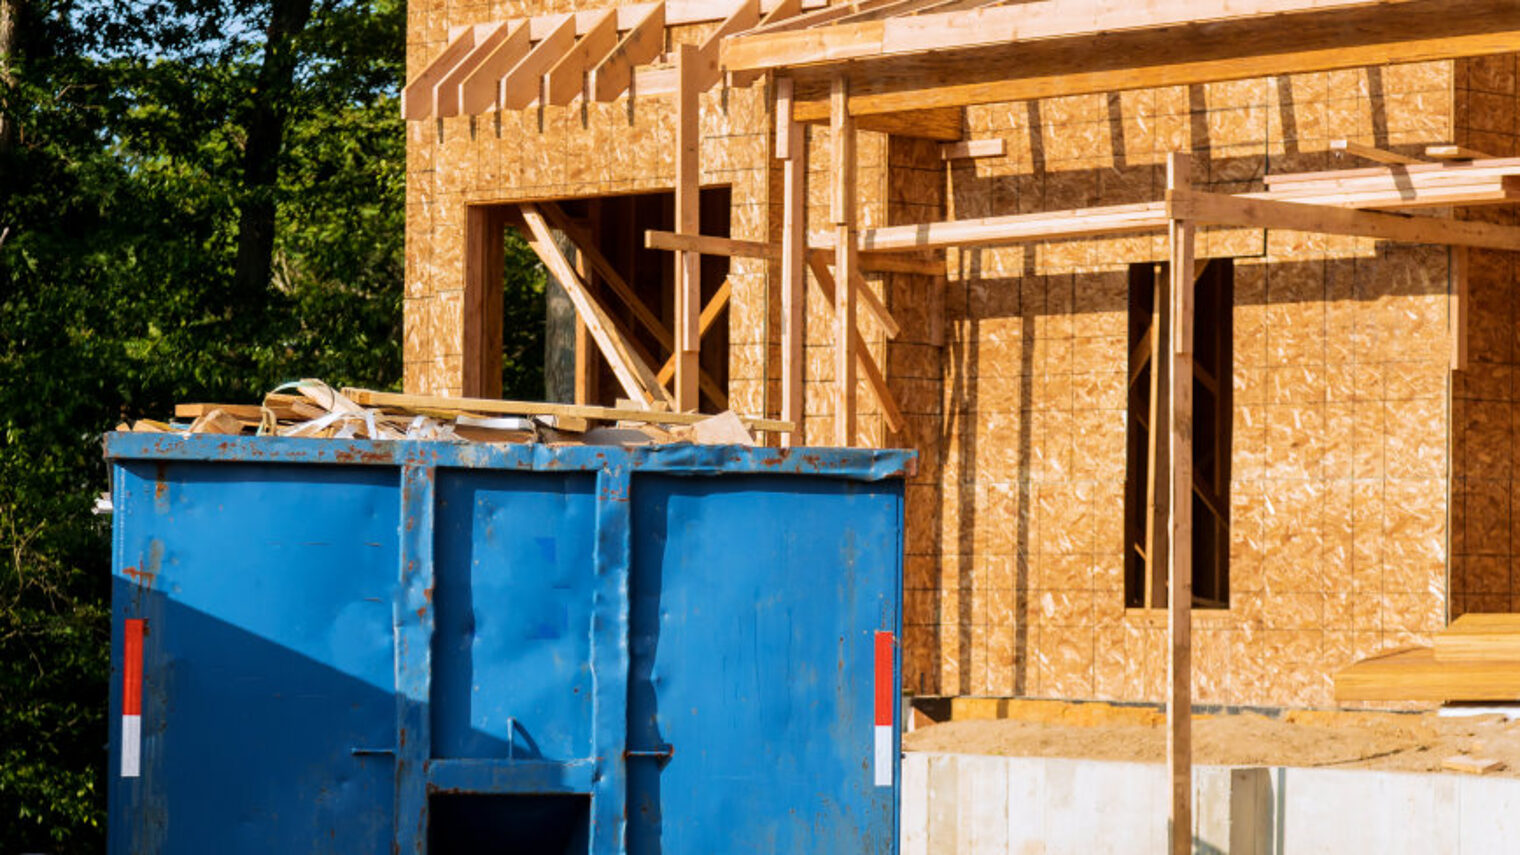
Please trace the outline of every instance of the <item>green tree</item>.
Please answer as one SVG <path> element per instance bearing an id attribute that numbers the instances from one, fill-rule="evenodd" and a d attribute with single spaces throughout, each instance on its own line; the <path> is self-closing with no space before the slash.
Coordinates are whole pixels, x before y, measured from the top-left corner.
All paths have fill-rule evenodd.
<path id="1" fill-rule="evenodd" d="M 0 851 L 99 851 L 103 839 L 110 568 L 108 519 L 89 513 L 95 496 L 107 485 L 98 436 L 122 418 L 167 415 L 176 400 L 251 400 L 282 380 L 306 375 L 387 388 L 398 384 L 405 143 L 396 101 L 403 73 L 404 7 L 400 0 L 0 0 L 0 803 Z"/>

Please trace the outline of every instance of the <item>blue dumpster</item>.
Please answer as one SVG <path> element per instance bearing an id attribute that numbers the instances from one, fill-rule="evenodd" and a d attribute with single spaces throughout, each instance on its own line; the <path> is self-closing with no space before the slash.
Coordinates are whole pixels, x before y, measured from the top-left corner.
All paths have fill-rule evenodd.
<path id="1" fill-rule="evenodd" d="M 893 716 L 898 696 L 903 483 L 912 452 L 673 445 L 619 448 L 113 434 L 106 438 L 115 505 L 109 840 L 112 853 L 541 853 L 896 852 L 898 752 Z"/>

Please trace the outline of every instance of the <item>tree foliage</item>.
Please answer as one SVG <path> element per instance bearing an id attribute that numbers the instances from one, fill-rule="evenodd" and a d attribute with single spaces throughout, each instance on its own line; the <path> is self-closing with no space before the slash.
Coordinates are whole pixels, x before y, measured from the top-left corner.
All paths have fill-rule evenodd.
<path id="1" fill-rule="evenodd" d="M 92 500 L 108 485 L 98 437 L 123 418 L 164 417 L 178 400 L 251 400 L 281 381 L 305 375 L 389 389 L 399 384 L 405 141 L 396 101 L 403 72 L 405 11 L 403 0 L 304 0 L 310 15 L 286 20 L 289 75 L 272 75 L 269 36 L 276 8 L 293 0 L 0 0 L 15 11 L 15 39 L 0 80 L 0 362 L 0 785 L 0 851 L 98 852 L 103 840 L 109 625 L 109 518 L 91 515 Z M 245 220 L 262 206 L 273 214 L 266 275 L 239 282 L 239 255 L 249 253 Z M 251 164 L 252 144 L 271 108 L 285 119 L 265 163 Z"/>

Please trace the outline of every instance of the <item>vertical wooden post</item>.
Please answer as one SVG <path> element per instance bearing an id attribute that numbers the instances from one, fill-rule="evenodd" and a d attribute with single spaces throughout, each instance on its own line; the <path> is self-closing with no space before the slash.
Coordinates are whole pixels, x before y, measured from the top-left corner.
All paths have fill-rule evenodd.
<path id="1" fill-rule="evenodd" d="M 700 176 L 699 169 L 700 137 L 699 64 L 694 45 L 681 44 L 676 52 L 677 84 L 677 130 L 675 208 L 675 232 L 694 235 L 700 233 Z M 679 412 L 699 410 L 699 372 L 700 340 L 699 321 L 701 306 L 700 254 L 692 252 L 677 252 L 675 258 L 675 407 Z"/>
<path id="2" fill-rule="evenodd" d="M 601 359 L 598 348 L 583 318 L 576 312 L 574 343 L 574 400 L 576 404 L 593 405 L 601 403 L 600 392 L 600 379 Z M 601 199 L 591 199 L 588 204 L 594 239 L 600 239 L 602 233 L 602 210 Z M 587 269 L 581 255 L 577 250 L 576 255 L 577 272 L 583 275 L 586 286 L 594 292 L 596 281 L 595 273 Z"/>
<path id="3" fill-rule="evenodd" d="M 499 210 L 489 206 L 471 205 L 466 208 L 463 316 L 460 320 L 462 358 L 460 384 L 461 394 L 469 397 L 496 398 L 501 396 L 503 341 L 504 221 Z"/>
<path id="4" fill-rule="evenodd" d="M 805 294 L 806 227 L 804 181 L 806 171 L 805 130 L 803 124 L 793 121 L 793 82 L 789 77 L 777 80 L 776 101 L 776 153 L 783 162 L 783 205 L 781 289 L 782 359 L 781 382 L 782 392 L 781 419 L 792 423 L 796 429 L 781 436 L 782 445 L 792 445 L 801 442 L 805 404 L 804 385 L 805 345 L 804 338 Z"/>
<path id="5" fill-rule="evenodd" d="M 1188 855 L 1192 852 L 1191 769 L 1191 638 L 1192 449 L 1193 415 L 1192 411 L 1195 229 L 1193 222 L 1172 219 L 1169 224 L 1171 332 L 1169 354 L 1170 389 L 1169 460 L 1170 507 L 1168 517 L 1169 536 L 1168 635 L 1170 651 L 1168 670 L 1168 754 L 1171 789 L 1170 830 L 1172 855 Z M 1190 188 L 1190 158 L 1186 153 L 1171 153 L 1168 162 L 1168 190 Z"/>
<path id="6" fill-rule="evenodd" d="M 856 193 L 856 143 L 854 122 L 848 111 L 848 83 L 846 78 L 838 77 L 833 80 L 831 92 L 832 176 L 830 218 L 836 231 L 835 296 L 835 375 L 837 387 L 835 419 L 835 445 L 849 447 L 856 444 L 857 426 L 856 400 L 857 394 L 856 363 L 856 302 L 855 283 L 858 260 L 854 225 Z"/>
<path id="7" fill-rule="evenodd" d="M 1467 370 L 1469 358 L 1468 352 L 1467 319 L 1470 301 L 1468 292 L 1469 270 L 1469 248 L 1465 246 L 1450 246 L 1451 279 L 1450 316 L 1452 342 L 1451 370 Z"/>

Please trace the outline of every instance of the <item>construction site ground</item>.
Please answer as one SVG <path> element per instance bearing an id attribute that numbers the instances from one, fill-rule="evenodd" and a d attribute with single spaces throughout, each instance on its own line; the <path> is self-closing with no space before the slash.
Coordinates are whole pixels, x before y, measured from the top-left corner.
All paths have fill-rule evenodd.
<path id="1" fill-rule="evenodd" d="M 1287 710 L 1279 712 L 1231 712 L 1193 716 L 1193 762 L 1202 765 L 1325 767 L 1437 773 L 1450 758 L 1491 758 L 1504 764 L 1487 774 L 1520 778 L 1520 722 L 1495 714 L 1440 718 L 1435 711 L 1406 712 L 1321 710 Z M 983 709 L 958 710 L 951 720 L 936 723 L 916 714 L 917 727 L 902 738 L 905 751 L 1078 758 L 1112 761 L 1162 763 L 1165 756 L 1164 712 L 1152 707 L 1034 700 L 989 700 Z"/>

